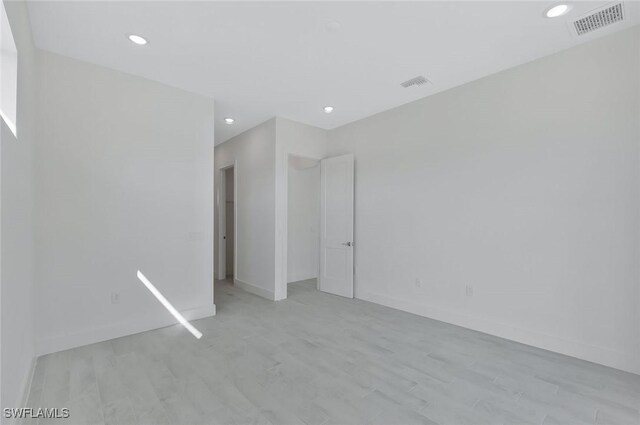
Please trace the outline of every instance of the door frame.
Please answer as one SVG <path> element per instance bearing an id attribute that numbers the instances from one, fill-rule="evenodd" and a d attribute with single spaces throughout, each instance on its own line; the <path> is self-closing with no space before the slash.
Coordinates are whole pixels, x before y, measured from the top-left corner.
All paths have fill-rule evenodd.
<path id="1" fill-rule="evenodd" d="M 289 177 L 289 157 L 296 157 L 320 162 L 325 159 L 293 152 L 285 152 L 282 170 L 284 188 L 282 188 L 282 195 L 280 199 L 280 215 L 282 219 L 281 231 L 276 236 L 280 241 L 280 246 L 282 249 L 280 265 L 280 277 L 276 282 L 276 300 L 287 299 L 288 271 L 288 206 L 289 184 L 288 175 Z M 320 246 L 320 240 L 318 240 L 318 246 Z"/>
<path id="2" fill-rule="evenodd" d="M 218 168 L 218 180 L 216 201 L 218 209 L 218 218 L 217 223 L 218 227 L 217 254 L 217 279 L 222 280 L 226 279 L 226 241 L 225 237 L 226 229 L 226 172 L 233 167 L 234 183 L 233 193 L 234 199 L 233 220 L 234 218 L 233 229 L 234 244 L 233 253 L 233 281 L 235 281 L 237 274 L 238 253 L 237 234 L 238 187 L 237 183 L 238 169 L 238 160 L 233 161 Z"/>

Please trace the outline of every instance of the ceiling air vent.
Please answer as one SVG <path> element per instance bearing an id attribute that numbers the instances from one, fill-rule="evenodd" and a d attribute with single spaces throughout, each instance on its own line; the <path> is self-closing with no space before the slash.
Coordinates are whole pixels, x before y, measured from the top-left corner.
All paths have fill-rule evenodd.
<path id="1" fill-rule="evenodd" d="M 573 22 L 577 35 L 582 35 L 623 20 L 623 8 L 622 3 L 618 3 L 606 6 L 591 12 L 587 15 Z"/>
<path id="2" fill-rule="evenodd" d="M 429 79 L 428 81 L 424 76 L 418 76 L 401 83 L 401 87 L 408 88 L 414 86 L 420 86 L 429 83 Z"/>

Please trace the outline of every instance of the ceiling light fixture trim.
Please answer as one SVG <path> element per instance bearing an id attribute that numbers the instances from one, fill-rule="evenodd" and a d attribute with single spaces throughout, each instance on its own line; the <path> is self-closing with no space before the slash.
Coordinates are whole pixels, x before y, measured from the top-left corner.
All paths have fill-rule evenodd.
<path id="1" fill-rule="evenodd" d="M 139 35 L 134 34 L 130 34 L 126 36 L 131 42 L 135 44 L 140 46 L 148 44 L 148 43 L 147 39 Z"/>
<path id="2" fill-rule="evenodd" d="M 561 3 L 563 4 L 557 4 L 546 9 L 545 12 L 545 16 L 548 18 L 556 18 L 562 16 L 566 14 L 571 10 L 571 6 L 567 4 Z"/>

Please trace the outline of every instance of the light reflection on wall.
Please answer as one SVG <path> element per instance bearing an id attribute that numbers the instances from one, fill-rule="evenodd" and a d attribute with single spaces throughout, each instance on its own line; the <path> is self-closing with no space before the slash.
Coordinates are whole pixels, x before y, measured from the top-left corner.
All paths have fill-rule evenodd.
<path id="1" fill-rule="evenodd" d="M 198 330 L 185 319 L 157 289 L 144 275 L 141 271 L 137 270 L 137 277 L 158 300 L 178 321 L 181 324 L 192 334 L 198 339 L 202 338 L 202 333 Z"/>

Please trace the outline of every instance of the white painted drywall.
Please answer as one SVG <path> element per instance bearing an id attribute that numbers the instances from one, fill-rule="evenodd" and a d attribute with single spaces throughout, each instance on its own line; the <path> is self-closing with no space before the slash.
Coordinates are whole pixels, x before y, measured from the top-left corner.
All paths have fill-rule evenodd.
<path id="1" fill-rule="evenodd" d="M 275 260 L 275 296 L 278 301 L 287 297 L 288 246 L 287 225 L 288 201 L 288 180 L 289 158 L 292 155 L 318 160 L 327 157 L 327 134 L 326 130 L 278 117 L 276 122 L 275 173 L 275 213 L 276 217 Z"/>
<path id="2" fill-rule="evenodd" d="M 640 174 L 639 154 L 640 134 L 640 29 L 635 28 L 558 53 L 330 131 L 329 151 L 333 155 L 354 151 L 356 159 L 356 296 L 365 299 L 629 371 L 640 372 L 639 250 Z M 466 296 L 466 285 L 473 286 L 473 297 Z"/>
<path id="3" fill-rule="evenodd" d="M 216 174 L 224 168 L 235 164 L 234 172 L 237 197 L 234 201 L 237 209 L 236 236 L 235 242 L 237 255 L 235 277 L 239 285 L 263 297 L 274 299 L 274 256 L 275 222 L 274 207 L 275 193 L 274 189 L 275 175 L 274 161 L 275 147 L 275 119 L 272 119 L 243 133 L 216 147 L 215 164 Z M 216 251 L 220 245 L 220 232 L 216 225 Z M 220 191 L 219 185 L 215 190 Z M 218 208 L 222 207 L 216 203 Z"/>
<path id="4" fill-rule="evenodd" d="M 288 154 L 320 159 L 326 156 L 326 131 L 321 129 L 277 117 L 253 128 L 216 147 L 216 172 L 235 164 L 235 174 L 237 219 L 235 244 L 237 253 L 235 274 L 236 284 L 258 295 L 275 300 L 286 298 L 287 259 L 287 233 L 286 216 L 288 208 L 287 198 L 288 184 Z M 216 225 L 216 250 L 220 242 L 219 232 Z"/>
<path id="5" fill-rule="evenodd" d="M 175 323 L 173 318 L 135 276 L 138 268 L 187 319 L 214 315 L 213 292 L 213 218 L 214 100 L 144 79 L 39 50 L 37 58 L 39 75 L 38 102 L 40 113 L 36 159 L 37 333 L 39 353 L 49 352 Z M 110 299 L 113 293 L 119 294 L 120 302 L 114 305 Z"/>
<path id="6" fill-rule="evenodd" d="M 36 74 L 35 51 L 31 38 L 31 30 L 25 4 L 21 2 L 4 2 L 18 52 L 17 120 L 18 140 L 0 118 L 0 160 L 1 225 L 0 326 L 0 360 L 0 407 L 20 407 L 28 384 L 34 353 L 33 259 L 33 152 L 35 140 L 36 108 Z"/>
<path id="7" fill-rule="evenodd" d="M 16 45 L 11 31 L 11 27 L 2 2 L 0 5 L 0 116 L 9 128 L 15 131 L 17 96 L 17 85 L 18 59 Z"/>
<path id="8" fill-rule="evenodd" d="M 314 161 L 309 164 L 298 165 L 299 161 L 293 161 L 290 157 L 288 175 L 289 186 L 288 195 L 288 259 L 287 282 L 295 282 L 318 277 L 319 243 L 320 203 L 320 170 L 319 161 Z"/>

